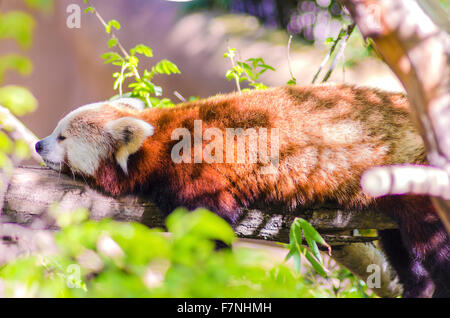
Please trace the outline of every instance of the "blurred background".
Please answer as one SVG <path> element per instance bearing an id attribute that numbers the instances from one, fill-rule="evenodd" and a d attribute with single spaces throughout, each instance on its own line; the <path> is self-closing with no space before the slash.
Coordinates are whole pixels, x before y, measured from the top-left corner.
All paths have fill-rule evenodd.
<path id="1" fill-rule="evenodd" d="M 153 48 L 154 63 L 166 57 L 180 67 L 181 74 L 169 76 L 159 75 L 155 80 L 163 89 L 163 96 L 171 98 L 175 103 L 179 101 L 172 92 L 177 91 L 186 98 L 191 96 L 204 97 L 235 90 L 235 84 L 225 79 L 225 71 L 231 67 L 229 60 L 222 57 L 229 47 L 237 48 L 239 58 L 260 57 L 277 70 L 264 73 L 262 79 L 264 83 L 271 86 L 284 85 L 290 78 L 288 66 L 287 49 L 289 34 L 294 35 L 290 52 L 293 73 L 299 85 L 309 84 L 331 46 L 329 38 L 337 35 L 342 26 L 349 23 L 349 19 L 336 2 L 329 0 L 306 1 L 296 0 L 199 0 L 185 2 L 160 0 L 92 0 L 91 2 L 106 20 L 117 19 L 123 27 L 116 33 L 125 48 L 129 49 L 140 42 Z M 103 63 L 102 54 L 110 50 L 106 44 L 108 37 L 103 27 L 93 15 L 84 13 L 86 6 L 83 1 L 61 0 L 50 2 L 47 10 L 32 10 L 21 1 L 3 0 L 0 4 L 1 12 L 19 9 L 32 14 L 35 19 L 34 40 L 26 54 L 33 62 L 33 71 L 28 77 L 12 72 L 6 72 L 4 83 L 27 86 L 39 102 L 37 111 L 20 119 L 40 138 L 49 134 L 59 120 L 69 111 L 83 104 L 108 99 L 114 95 L 112 74 L 118 67 Z M 402 90 L 400 84 L 390 71 L 363 42 L 357 30 L 350 37 L 343 59 L 334 71 L 330 81 L 337 82 L 346 82 L 379 87 L 391 90 Z M 78 4 L 81 8 L 81 28 L 69 28 L 66 23 L 69 15 L 67 9 L 70 4 Z M 14 40 L 3 40 L 0 49 L 0 55 L 22 50 Z M 139 66 L 149 67 L 147 60 Z"/>

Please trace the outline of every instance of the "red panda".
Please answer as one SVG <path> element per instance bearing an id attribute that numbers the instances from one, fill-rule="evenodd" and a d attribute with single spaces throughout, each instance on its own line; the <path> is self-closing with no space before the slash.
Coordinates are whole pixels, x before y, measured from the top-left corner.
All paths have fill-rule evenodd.
<path id="1" fill-rule="evenodd" d="M 377 208 L 394 217 L 399 222 L 399 230 L 380 231 L 381 243 L 404 288 L 404 297 L 424 297 L 434 290 L 434 297 L 450 297 L 450 240 L 428 197 L 392 196 L 374 199 L 361 192 L 360 179 L 363 171 L 375 166 L 408 163 L 426 163 L 425 152 L 422 140 L 410 119 L 407 99 L 403 94 L 384 92 L 376 89 L 344 85 L 320 85 L 300 87 L 283 87 L 217 96 L 168 108 L 143 109 L 141 102 L 133 99 L 123 99 L 86 105 L 70 113 L 60 121 L 51 135 L 36 144 L 36 149 L 50 168 L 80 175 L 94 186 L 114 196 L 131 193 L 143 194 L 167 214 L 180 205 L 190 209 L 201 207 L 209 209 L 233 224 L 238 219 L 242 207 L 250 207 L 257 202 L 275 203 L 290 209 L 313 202 L 334 201 L 345 208 Z M 231 138 L 231 143 L 244 135 L 243 155 L 231 150 L 224 136 Z M 262 158 L 256 158 L 269 149 L 277 153 Z M 234 134 L 229 135 L 229 130 L 242 128 Z"/>

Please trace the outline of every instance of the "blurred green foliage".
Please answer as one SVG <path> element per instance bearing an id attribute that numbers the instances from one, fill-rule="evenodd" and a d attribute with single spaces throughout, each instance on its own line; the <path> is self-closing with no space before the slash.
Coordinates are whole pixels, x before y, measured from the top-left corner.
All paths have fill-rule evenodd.
<path id="1" fill-rule="evenodd" d="M 168 217 L 167 226 L 170 236 L 158 229 L 150 229 L 138 223 L 121 223 L 107 219 L 100 221 L 87 220 L 88 212 L 84 210 L 79 210 L 68 213 L 54 213 L 61 230 L 54 234 L 57 250 L 52 253 L 42 253 L 21 258 L 7 264 L 0 269 L 0 283 L 3 287 L 4 296 L 49 297 L 367 297 L 364 285 L 352 284 L 339 285 L 345 281 L 354 277 L 344 269 L 332 273 L 336 286 L 332 288 L 316 281 L 314 273 L 310 271 L 308 275 L 301 275 L 286 264 L 275 263 L 262 253 L 244 247 L 216 251 L 214 240 L 220 240 L 230 244 L 236 240 L 234 231 L 224 220 L 203 208 L 190 213 L 180 208 Z"/>
<path id="2" fill-rule="evenodd" d="M 35 24 L 33 17 L 29 14 L 24 12 L 18 11 L 8 11 L 10 12 L 0 14 L 0 39 L 14 39 L 19 44 L 22 49 L 26 49 L 30 47 L 32 43 L 32 37 Z"/>
<path id="3" fill-rule="evenodd" d="M 1 105 L 9 109 L 14 115 L 21 116 L 34 111 L 37 107 L 37 101 L 33 94 L 27 89 L 23 87 L 14 85 L 9 85 L 0 87 L 0 105 Z"/>
<path id="4" fill-rule="evenodd" d="M 37 108 L 37 100 L 27 88 L 16 85 L 8 85 L 4 86 L 0 86 L 0 107 L 2 107 L 0 114 L 0 167 L 4 175 L 11 175 L 14 165 L 29 156 L 29 149 L 25 142 L 16 136 L 11 137 L 15 132 L 15 127 L 11 126 L 8 111 L 14 115 L 18 116 L 22 116 L 33 111 Z M 35 26 L 34 18 L 28 13 L 20 11 L 9 11 L 7 12 L 0 12 L 0 40 L 11 40 L 16 42 L 21 51 L 29 49 L 33 42 L 33 33 Z M 24 76 L 28 75 L 33 71 L 33 66 L 31 60 L 21 52 L 19 53 L 10 53 L 0 57 L 0 84 L 4 82 L 5 73 L 9 71 L 15 71 Z M 52 10 L 53 0 L 25 0 L 25 2 L 30 8 L 46 11 Z"/>
<path id="5" fill-rule="evenodd" d="M 24 0 L 25 2 L 30 8 L 47 12 L 51 11 L 53 8 L 53 4 L 54 4 L 53 0 Z"/>

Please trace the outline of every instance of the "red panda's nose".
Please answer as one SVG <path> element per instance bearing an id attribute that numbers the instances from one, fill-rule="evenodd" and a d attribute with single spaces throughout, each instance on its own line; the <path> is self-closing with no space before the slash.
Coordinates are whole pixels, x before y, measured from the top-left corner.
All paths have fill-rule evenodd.
<path id="1" fill-rule="evenodd" d="M 43 146 L 41 141 L 38 141 L 35 145 L 35 149 L 37 153 L 41 153 L 42 149 L 43 151 Z"/>

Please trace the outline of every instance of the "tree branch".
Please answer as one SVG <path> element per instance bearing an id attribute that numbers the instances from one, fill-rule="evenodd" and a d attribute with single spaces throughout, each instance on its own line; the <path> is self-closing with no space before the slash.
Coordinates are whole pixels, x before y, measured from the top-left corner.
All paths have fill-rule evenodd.
<path id="1" fill-rule="evenodd" d="M 25 242 L 34 241 L 33 237 L 39 237 L 51 230 L 58 229 L 48 212 L 49 207 L 55 202 L 59 202 L 58 209 L 68 211 L 81 207 L 89 209 L 91 219 L 112 218 L 119 221 L 133 221 L 142 223 L 147 226 L 164 228 L 164 218 L 156 206 L 142 198 L 130 195 L 118 198 L 107 196 L 87 186 L 83 181 L 76 180 L 46 168 L 36 167 L 20 167 L 15 170 L 6 195 L 3 214 L 0 220 L 0 238 L 8 238 L 8 246 L 2 245 L 0 240 L 0 261 L 11 258 L 11 253 L 16 255 L 27 251 L 33 247 Z M 365 280 L 369 274 L 362 264 L 366 264 L 368 260 L 384 269 L 388 266 L 382 252 L 375 253 L 372 245 L 365 244 L 377 239 L 373 237 L 352 236 L 350 230 L 358 228 L 363 229 L 391 229 L 397 227 L 396 223 L 384 214 L 368 210 L 360 211 L 342 210 L 330 204 L 300 208 L 293 212 L 287 212 L 283 209 L 275 207 L 260 209 L 243 210 L 243 215 L 234 227 L 238 238 L 274 241 L 287 243 L 289 239 L 289 228 L 295 217 L 301 217 L 307 220 L 318 230 L 332 247 L 332 256 L 360 277 Z M 397 285 L 382 284 L 380 288 L 375 288 L 374 292 L 381 296 L 393 296 L 398 289 L 391 289 Z M 382 271 L 382 282 L 392 278 L 392 271 Z"/>
<path id="2" fill-rule="evenodd" d="M 0 122 L 2 127 L 9 130 L 11 130 L 15 133 L 11 137 L 16 140 L 21 139 L 26 142 L 30 151 L 33 160 L 40 164 L 43 163 L 42 158 L 36 153 L 35 148 L 36 143 L 39 139 L 19 120 L 6 108 L 0 105 Z"/>

